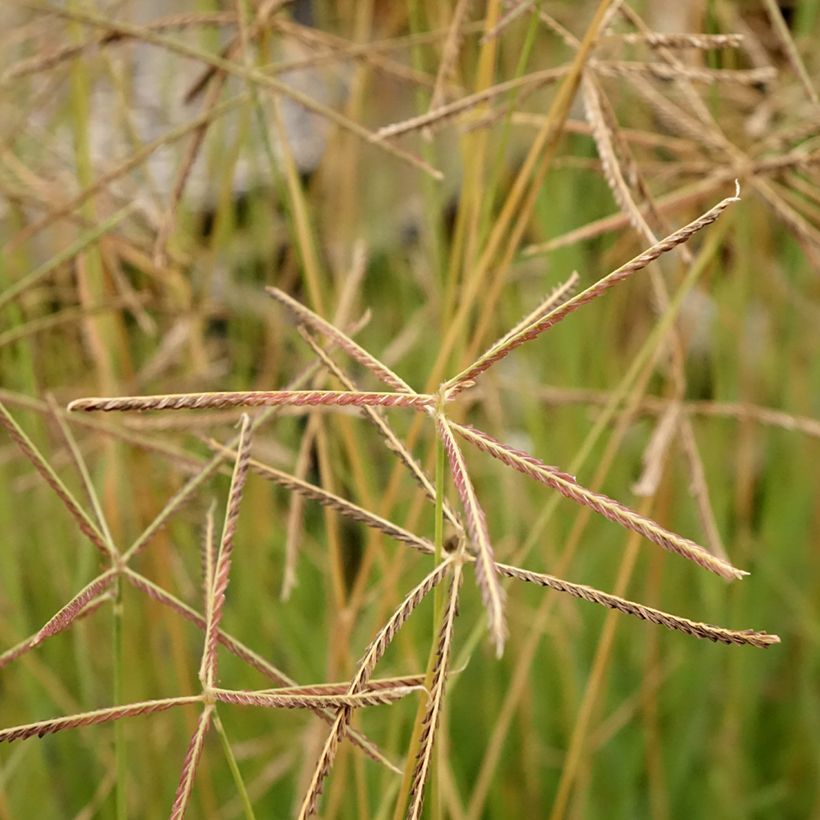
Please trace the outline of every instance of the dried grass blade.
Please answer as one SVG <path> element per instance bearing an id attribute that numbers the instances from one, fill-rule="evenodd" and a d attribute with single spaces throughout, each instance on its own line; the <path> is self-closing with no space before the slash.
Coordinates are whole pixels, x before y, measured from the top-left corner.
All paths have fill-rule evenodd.
<path id="1" fill-rule="evenodd" d="M 129 717 L 156 713 L 179 706 L 202 702 L 202 695 L 195 695 L 146 701 L 96 710 L 12 727 L 0 730 L 0 742 L 11 742 L 36 736 L 41 737 L 67 729 L 89 726 Z"/>
<path id="2" fill-rule="evenodd" d="M 408 814 L 408 820 L 419 820 L 422 811 L 425 786 L 429 770 L 444 698 L 444 692 L 450 658 L 459 591 L 462 578 L 462 564 L 455 563 L 447 604 L 439 633 L 435 664 L 432 673 L 429 701 L 422 725 L 422 732 L 419 743 L 419 751 L 411 781 Z"/>
<path id="3" fill-rule="evenodd" d="M 125 577 L 133 586 L 146 594 L 152 599 L 174 611 L 204 631 L 207 623 L 206 618 L 166 591 L 141 575 L 126 567 L 123 571 Z M 268 661 L 233 637 L 221 630 L 218 634 L 218 642 L 238 658 L 275 683 L 289 687 L 297 687 L 298 683 Z M 359 732 L 351 729 L 349 733 L 350 740 L 370 757 L 390 770 L 400 774 L 400 770 L 378 750 L 379 749 Z M 333 721 L 335 714 L 317 708 L 315 714 L 329 723 Z"/>
<path id="4" fill-rule="evenodd" d="M 445 560 L 430 573 L 406 596 L 390 618 L 373 640 L 366 651 L 348 690 L 348 694 L 356 694 L 364 688 L 377 664 L 399 630 L 410 615 L 431 590 L 440 582 L 450 567 L 450 560 Z M 348 731 L 352 710 L 348 707 L 343 707 L 338 712 L 315 767 L 298 816 L 301 820 L 305 820 L 316 812 L 318 801 L 323 789 L 324 782 L 335 758 L 339 743 Z"/>
<path id="5" fill-rule="evenodd" d="M 414 692 L 424 691 L 424 686 L 399 686 L 390 688 L 367 690 L 353 694 L 348 693 L 308 694 L 281 693 L 269 691 L 260 692 L 231 690 L 216 688 L 211 690 L 218 701 L 237 705 L 256 706 L 281 709 L 309 709 L 314 710 L 318 708 L 352 709 L 370 706 L 390 704 Z"/>
<path id="6" fill-rule="evenodd" d="M 487 617 L 489 630 L 494 643 L 497 657 L 502 657 L 506 634 L 504 603 L 505 597 L 496 572 L 494 555 L 484 514 L 467 471 L 463 455 L 452 432 L 451 423 L 439 413 L 436 417 L 437 431 L 443 443 L 448 459 L 453 479 L 460 498 L 465 515 L 465 526 L 469 537 L 476 550 L 475 572 L 477 582 Z"/>
<path id="7" fill-rule="evenodd" d="M 546 574 L 538 573 L 499 563 L 498 571 L 505 576 L 569 594 L 573 597 L 603 606 L 652 623 L 699 638 L 727 644 L 748 645 L 763 648 L 780 642 L 779 636 L 753 630 L 734 630 L 694 621 L 659 610 L 610 594 L 589 586 L 577 584 Z"/>
<path id="8" fill-rule="evenodd" d="M 181 820 L 185 815 L 188 805 L 198 764 L 204 744 L 205 737 L 209 728 L 214 710 L 213 704 L 208 703 L 203 709 L 185 755 L 181 776 L 172 806 L 169 820 Z"/>
<path id="9" fill-rule="evenodd" d="M 267 287 L 266 292 L 293 314 L 296 319 L 320 335 L 331 340 L 380 380 L 396 390 L 415 394 L 414 390 L 399 376 L 383 363 L 367 351 L 341 330 L 280 289 L 273 287 Z"/>
<path id="10" fill-rule="evenodd" d="M 31 440 L 0 401 L 0 424 L 8 431 L 9 435 L 55 493 L 77 523 L 80 530 L 88 539 L 105 557 L 110 559 L 114 557 L 114 553 L 101 532 L 80 505 L 39 451 Z"/>
<path id="11" fill-rule="evenodd" d="M 46 623 L 38 632 L 35 637 L 35 644 L 62 631 L 72 624 L 84 611 L 86 607 L 113 583 L 118 574 L 118 569 L 109 569 L 90 582 L 54 615 Z"/>
<path id="12" fill-rule="evenodd" d="M 125 397 L 85 398 L 72 401 L 67 408 L 69 412 L 92 412 L 166 410 L 274 406 L 364 406 L 426 408 L 434 405 L 435 399 L 432 395 L 383 392 L 358 392 L 310 390 L 284 390 L 280 391 L 260 391 L 218 392 Z"/>
<path id="13" fill-rule="evenodd" d="M 742 578 L 748 573 L 713 555 L 701 546 L 690 540 L 667 530 L 652 520 L 643 516 L 606 496 L 592 491 L 577 483 L 574 477 L 542 462 L 533 456 L 502 443 L 485 433 L 469 426 L 452 424 L 453 429 L 479 449 L 531 478 L 556 490 L 567 498 L 598 513 L 604 517 L 646 538 L 666 550 L 687 559 L 727 580 Z"/>
<path id="14" fill-rule="evenodd" d="M 608 290 L 642 269 L 659 257 L 690 239 L 697 233 L 717 220 L 728 207 L 739 200 L 739 194 L 723 200 L 695 220 L 664 238 L 654 245 L 576 295 L 518 334 L 494 346 L 471 365 L 445 384 L 448 396 L 453 396 L 476 379 L 480 375 L 518 347 L 532 340 L 582 306 L 600 296 Z"/>
<path id="15" fill-rule="evenodd" d="M 209 687 L 213 685 L 216 674 L 217 664 L 216 648 L 218 634 L 230 572 L 233 543 L 241 500 L 248 473 L 251 441 L 249 416 L 244 413 L 241 420 L 240 439 L 229 494 L 220 546 L 214 570 L 213 583 L 207 607 L 209 618 L 206 626 L 203 655 L 199 674 L 204 686 Z"/>

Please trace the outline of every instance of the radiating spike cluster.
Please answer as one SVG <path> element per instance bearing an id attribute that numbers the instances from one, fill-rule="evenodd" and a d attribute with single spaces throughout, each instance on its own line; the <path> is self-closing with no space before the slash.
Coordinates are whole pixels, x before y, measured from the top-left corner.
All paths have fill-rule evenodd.
<path id="1" fill-rule="evenodd" d="M 658 524 L 608 497 L 590 490 L 577 483 L 573 477 L 545 464 L 533 456 L 501 443 L 485 433 L 468 426 L 452 424 L 453 429 L 481 450 L 531 478 L 556 490 L 566 497 L 597 512 L 608 519 L 638 533 L 668 551 L 683 557 L 728 580 L 742 578 L 747 573 L 732 566 L 694 542 L 670 532 Z"/>

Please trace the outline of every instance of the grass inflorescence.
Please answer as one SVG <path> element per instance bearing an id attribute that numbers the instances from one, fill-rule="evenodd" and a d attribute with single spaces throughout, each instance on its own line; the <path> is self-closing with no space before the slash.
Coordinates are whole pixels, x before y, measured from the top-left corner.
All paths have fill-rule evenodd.
<path id="1" fill-rule="evenodd" d="M 815 3 L 791 16 L 769 1 L 750 16 L 723 2 L 689 31 L 664 32 L 655 12 L 610 0 L 580 5 L 577 18 L 558 3 L 341 4 L 244 3 L 142 19 L 37 1 L 16 5 L 0 79 L 15 123 L 0 154 L 3 218 L 0 424 L 6 430 L 3 576 L 0 743 L 40 737 L 42 748 L 18 743 L 0 756 L 0 816 L 340 817 L 653 816 L 811 814 L 818 798 L 791 788 L 820 754 L 793 714 L 797 699 L 808 727 L 820 703 L 810 688 L 817 570 L 806 549 L 817 482 L 808 448 L 816 446 L 817 368 L 808 363 L 820 230 L 816 177 L 817 97 L 801 36 L 817 27 Z M 149 125 L 128 73 L 152 65 L 154 100 L 170 94 L 183 112 Z M 741 652 L 781 643 L 801 662 L 784 674 L 782 655 Z M 33 102 L 66 81 L 65 107 Z M 691 773 L 709 765 L 714 775 L 690 786 Z M 778 739 L 780 761 L 762 760 Z"/>

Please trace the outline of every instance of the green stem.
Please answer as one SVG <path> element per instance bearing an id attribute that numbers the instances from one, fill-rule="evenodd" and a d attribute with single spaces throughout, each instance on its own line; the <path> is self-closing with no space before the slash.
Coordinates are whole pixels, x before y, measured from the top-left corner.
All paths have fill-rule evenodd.
<path id="1" fill-rule="evenodd" d="M 113 704 L 120 704 L 124 702 L 123 697 L 124 661 L 122 581 L 118 575 L 114 587 L 114 597 L 112 610 L 113 620 L 112 624 L 113 660 Z M 117 776 L 116 781 L 115 796 L 116 814 L 117 820 L 127 820 L 127 798 L 126 781 L 128 772 L 124 732 L 124 722 L 120 720 L 114 723 L 115 755 Z"/>
<path id="2" fill-rule="evenodd" d="M 444 529 L 444 517 L 443 513 L 444 497 L 446 456 L 443 441 L 437 436 L 436 443 L 436 456 L 435 479 L 436 494 L 435 505 L 435 528 L 434 532 L 435 564 L 439 564 L 443 557 Z M 431 774 L 431 813 L 434 820 L 442 817 L 442 808 L 440 778 L 440 764 L 441 744 L 437 743 L 434 752 L 433 764 Z M 444 598 L 443 586 L 439 583 L 434 590 L 434 615 L 433 650 L 431 654 L 431 661 L 435 663 L 435 654 L 438 642 L 438 631 L 442 622 Z M 432 671 L 432 664 L 428 664 L 428 668 Z"/>
<path id="3" fill-rule="evenodd" d="M 223 726 L 219 717 L 218 712 L 214 708 L 213 719 L 214 725 L 223 747 L 224 753 L 233 777 L 236 788 L 242 804 L 246 820 L 255 820 L 255 816 L 249 796 L 235 757 L 232 750 Z"/>

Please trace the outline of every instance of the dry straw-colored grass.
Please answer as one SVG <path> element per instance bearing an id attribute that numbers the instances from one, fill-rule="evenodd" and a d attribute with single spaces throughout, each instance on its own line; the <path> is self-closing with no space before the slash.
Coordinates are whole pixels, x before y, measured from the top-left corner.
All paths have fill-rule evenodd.
<path id="1" fill-rule="evenodd" d="M 101 388 L 115 384 L 137 395 L 72 399 L 65 410 L 14 390 L 0 390 L 0 425 L 97 553 L 101 569 L 34 632 L 0 655 L 0 666 L 11 674 L 40 647 L 111 603 L 115 657 L 113 706 L 0 728 L 0 743 L 197 706 L 169 816 L 185 817 L 197 793 L 212 729 L 222 742 L 243 812 L 253 817 L 253 800 L 219 715 L 229 707 L 308 711 L 328 726 L 303 774 L 295 811 L 303 819 L 323 810 L 339 817 L 338 792 L 323 798 L 331 772 L 352 765 L 364 817 L 367 791 L 359 751 L 397 780 L 386 791 L 380 814 L 420 818 L 426 801 L 430 815 L 484 816 L 488 790 L 535 649 L 516 639 L 509 609 L 524 585 L 543 587 L 683 634 L 721 644 L 765 648 L 781 640 L 769 632 L 712 625 L 634 601 L 625 595 L 641 538 L 730 582 L 746 577 L 724 546 L 693 418 L 712 414 L 820 436 L 816 420 L 744 402 L 693 401 L 687 398 L 687 344 L 679 314 L 704 270 L 718 254 L 742 191 L 756 196 L 812 260 L 818 258 L 820 227 L 814 184 L 816 118 L 737 143 L 715 117 L 698 85 L 715 86 L 741 102 L 776 81 L 773 65 L 722 68 L 685 57 L 695 52 L 743 48 L 748 35 L 654 32 L 629 4 L 600 0 L 584 31 L 574 34 L 541 3 L 457 2 L 438 15 L 443 26 L 370 43 L 363 15 L 351 40 L 294 23 L 276 0 L 214 14 L 170 15 L 142 25 L 80 9 L 26 1 L 30 23 L 68 21 L 82 36 L 11 63 L 0 75 L 0 88 L 54 73 L 127 43 L 149 44 L 198 65 L 184 99 L 201 101 L 201 112 L 94 173 L 78 173 L 79 187 L 49 198 L 37 176 L 2 158 L 38 215 L 20 222 L 6 240 L 10 256 L 68 219 L 78 238 L 0 291 L 0 309 L 29 310 L 39 289 L 71 264 L 77 267 L 81 303 L 53 321 L 35 320 L 0 335 L 0 349 L 50 333 L 79 318 Z M 139 378 L 122 376 L 124 310 L 148 328 L 143 292 L 106 293 L 102 250 L 149 270 L 152 289 L 168 287 L 170 314 L 194 300 L 184 272 L 191 251 L 177 243 L 191 177 L 219 120 L 242 108 L 264 119 L 263 94 L 272 97 L 271 133 L 285 134 L 279 100 L 289 99 L 338 129 L 339 169 L 364 146 L 431 182 L 444 177 L 432 147 L 434 135 L 452 128 L 465 140 L 465 180 L 451 239 L 440 245 L 442 331 L 425 370 L 396 368 L 355 339 L 366 324 L 390 323 L 387 315 L 352 319 L 368 262 L 360 245 L 347 284 L 324 282 L 308 198 L 284 138 L 274 158 L 292 230 L 292 281 L 269 287 L 261 316 L 292 319 L 313 360 L 282 389 L 191 390 L 176 344 L 161 339 L 154 368 L 175 371 L 174 391 L 143 395 Z M 504 370 L 509 356 L 612 290 L 647 276 L 655 326 L 614 391 L 531 388 L 542 404 L 589 404 L 602 408 L 577 463 L 563 470 L 463 419 L 468 412 L 499 414 L 495 388 L 520 383 Z M 303 685 L 224 629 L 222 616 L 244 594 L 229 583 L 236 565 L 251 565 L 237 542 L 258 477 L 324 508 L 328 552 L 310 562 L 325 562 L 338 621 L 330 638 L 328 681 Z M 524 567 L 533 545 L 521 546 L 511 564 L 497 560 L 492 534 L 497 507 L 485 495 L 464 442 L 511 469 L 541 484 L 631 534 L 613 593 L 561 578 L 588 519 L 580 517 L 553 575 Z M 486 631 L 496 657 L 521 651 L 468 805 L 460 808 L 449 766 L 442 763 L 449 683 L 460 672 L 457 618 L 476 636 Z M 123 679 L 123 586 L 192 623 L 201 637 L 196 693 L 127 702 Z M 581 289 L 588 272 L 570 275 L 487 348 L 513 264 L 616 230 L 632 231 L 645 249 Z M 618 213 L 540 243 L 527 231 L 563 138 L 569 134 L 589 134 Z M 120 544 L 110 476 L 95 480 L 88 467 L 87 441 L 101 440 L 108 471 L 121 464 L 116 442 L 160 455 L 186 476 L 130 543 Z M 135 562 L 162 538 L 169 522 L 216 478 L 229 480 L 220 537 L 213 502 L 203 519 L 200 611 L 174 593 L 170 574 L 155 580 Z M 205 434 L 196 418 L 179 424 L 197 433 L 197 452 L 164 441 L 165 428 L 101 422 L 94 412 L 219 411 L 257 407 L 254 417 L 242 413 L 235 435 Z M 637 489 L 639 510 L 611 498 L 597 488 L 631 421 L 643 412 L 654 420 Z M 186 139 L 161 208 L 131 204 L 93 225 L 95 213 L 122 197 L 115 189 L 159 150 Z M 613 621 L 607 621 L 560 776 L 552 816 L 563 817 L 577 780 L 590 717 L 612 652 Z M 705 539 L 703 545 L 662 525 L 649 514 L 667 474 L 678 441 Z M 567 61 L 497 80 L 493 71 L 499 44 L 517 30 L 556 33 L 569 53 Z M 429 93 L 421 112 L 374 128 L 362 114 L 362 79 L 368 70 Z M 536 131 L 505 195 L 480 177 L 489 152 L 485 132 L 500 123 Z M 374 677 L 392 646 L 398 652 L 409 620 L 429 597 L 435 613 L 426 666 L 400 676 Z M 359 711 L 417 699 L 416 722 L 398 760 L 359 728 Z M 357 63 L 349 108 L 329 106 L 285 81 L 288 71 Z M 254 450 L 255 433 L 286 410 L 309 416 L 293 449 L 295 468 L 289 472 Z M 285 521 L 270 522 L 287 533 L 281 596 L 292 603 L 306 560 L 303 504 L 292 499 Z M 368 590 L 368 572 L 345 578 L 340 518 L 362 525 L 368 543 L 360 567 L 381 569 L 384 587 Z M 354 411 L 378 432 L 391 472 L 377 495 L 370 486 Z M 776 2 L 762 4 L 798 83 L 816 108 L 817 94 Z M 621 127 L 612 82 L 642 100 L 670 135 Z M 344 654 L 360 609 L 383 594 L 383 620 L 356 664 Z M 253 689 L 220 686 L 220 647 L 277 688 Z M 586 487 L 574 475 L 619 410 L 623 409 L 597 477 Z M 117 817 L 127 816 L 127 745 L 118 727 L 113 762 Z M 643 149 L 660 145 L 668 155 L 669 188 L 659 196 L 641 158 Z M 37 413 L 59 431 L 60 468 L 38 448 L 30 419 Z M 304 58 L 261 63 L 271 35 L 316 51 Z M 421 581 L 406 581 L 407 553 L 371 548 L 383 536 L 419 554 L 427 564 Z M 218 53 L 193 45 L 181 32 L 213 26 L 229 34 Z M 409 513 L 393 509 L 404 475 L 421 490 Z M 189 334 L 184 342 L 201 375 L 208 357 L 204 337 Z M 475 83 L 464 84 L 458 69 L 468 43 L 477 50 Z M 436 471 L 414 454 L 424 430 L 434 443 Z M 557 86 L 546 114 L 522 109 L 548 86 Z M 423 502 L 435 508 L 435 535 L 430 539 L 417 521 Z M 461 582 L 471 566 L 481 611 L 471 608 Z M 692 185 L 685 172 L 705 156 L 710 173 Z M 60 475 L 66 463 L 79 477 L 85 503 Z M 569 118 L 577 94 L 583 98 L 587 123 Z M 439 48 L 435 71 L 428 71 L 421 48 Z M 420 155 L 402 145 L 419 132 L 424 137 Z M 71 105 L 82 108 L 82 78 L 77 74 Z M 665 384 L 661 395 L 645 394 L 654 374 Z M 123 228 L 139 213 L 141 230 L 132 239 Z M 685 273 L 677 282 L 666 275 L 674 258 Z M 78 138 L 78 165 L 88 165 L 87 146 Z M 236 419 L 231 414 L 204 415 L 207 424 Z M 694 218 L 676 218 L 695 202 L 701 210 Z M 387 389 L 361 389 L 362 374 Z M 536 615 L 541 629 L 551 611 L 545 602 Z M 358 753 L 350 759 L 340 753 L 345 741 Z M 333 471 L 344 462 L 344 483 Z"/>

